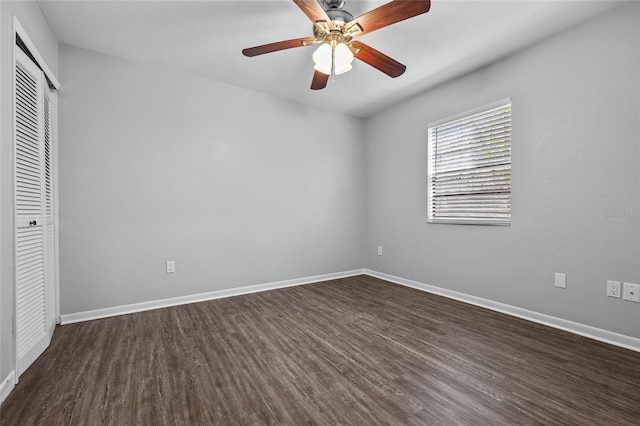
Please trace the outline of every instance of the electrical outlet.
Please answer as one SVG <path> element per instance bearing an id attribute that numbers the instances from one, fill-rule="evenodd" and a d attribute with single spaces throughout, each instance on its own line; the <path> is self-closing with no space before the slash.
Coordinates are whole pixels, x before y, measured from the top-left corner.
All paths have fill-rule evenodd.
<path id="1" fill-rule="evenodd" d="M 555 284 L 554 282 L 555 287 L 562 288 L 566 288 L 566 274 L 562 273 L 555 273 Z"/>
<path id="2" fill-rule="evenodd" d="M 620 282 L 608 280 L 607 282 L 606 291 L 606 295 L 609 297 L 621 298 L 621 284 Z"/>
<path id="3" fill-rule="evenodd" d="M 377 254 L 380 256 L 384 255 L 383 254 L 383 248 L 382 246 L 378 246 L 377 249 Z"/>
<path id="4" fill-rule="evenodd" d="M 167 261 L 166 264 L 166 274 L 175 273 L 175 261 Z"/>
<path id="5" fill-rule="evenodd" d="M 640 285 L 636 284 L 626 283 L 626 281 L 623 285 L 623 294 L 622 299 L 630 301 L 640 303 Z"/>

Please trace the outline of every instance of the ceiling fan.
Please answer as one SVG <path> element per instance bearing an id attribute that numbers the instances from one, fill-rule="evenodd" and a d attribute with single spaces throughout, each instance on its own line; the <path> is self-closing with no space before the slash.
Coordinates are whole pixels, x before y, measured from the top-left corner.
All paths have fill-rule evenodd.
<path id="1" fill-rule="evenodd" d="M 251 57 L 286 49 L 321 44 L 313 55 L 315 73 L 310 88 L 316 90 L 325 88 L 330 76 L 339 75 L 351 70 L 353 58 L 359 59 L 393 78 L 401 76 L 407 67 L 360 41 L 354 41 L 355 38 L 409 18 L 428 12 L 430 8 L 430 0 L 394 0 L 355 18 L 343 8 L 345 0 L 292 0 L 304 12 L 314 25 L 313 31 L 314 37 L 299 38 L 247 48 L 241 52 L 246 56 Z"/>

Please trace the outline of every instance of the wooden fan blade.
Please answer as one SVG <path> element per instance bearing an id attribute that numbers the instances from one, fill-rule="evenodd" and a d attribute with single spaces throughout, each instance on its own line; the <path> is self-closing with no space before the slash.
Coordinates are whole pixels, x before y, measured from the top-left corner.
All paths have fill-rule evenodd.
<path id="1" fill-rule="evenodd" d="M 310 45 L 315 43 L 316 39 L 312 37 L 308 37 L 306 38 L 301 38 L 277 42 L 253 47 L 244 49 L 243 48 L 242 53 L 246 56 L 251 57 L 264 54 L 282 50 Z"/>
<path id="2" fill-rule="evenodd" d="M 430 8 L 430 0 L 394 0 L 366 13 L 345 24 L 345 32 L 350 33 L 355 37 L 362 35 L 415 16 L 428 12 Z M 357 30 L 352 29 L 356 24 L 361 28 Z"/>
<path id="3" fill-rule="evenodd" d="M 406 66 L 389 57 L 373 48 L 363 43 L 357 41 L 350 43 L 350 46 L 359 50 L 354 55 L 354 57 L 368 64 L 393 78 L 400 76 L 405 72 Z"/>
<path id="4" fill-rule="evenodd" d="M 322 25 L 318 25 L 318 22 L 322 22 L 328 29 L 332 29 L 333 25 L 331 20 L 328 16 L 323 8 L 318 2 L 317 0 L 293 0 L 294 2 L 313 23 L 321 29 L 327 29 L 322 27 Z"/>
<path id="5" fill-rule="evenodd" d="M 314 90 L 319 90 L 325 88 L 327 84 L 329 79 L 329 75 L 316 70 L 315 71 L 311 85 L 311 89 Z"/>

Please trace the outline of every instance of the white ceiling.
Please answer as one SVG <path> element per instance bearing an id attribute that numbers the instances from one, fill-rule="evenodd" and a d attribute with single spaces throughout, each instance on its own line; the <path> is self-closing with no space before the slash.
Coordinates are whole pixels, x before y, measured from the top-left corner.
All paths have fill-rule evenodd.
<path id="1" fill-rule="evenodd" d="M 242 48 L 295 38 L 312 36 L 312 24 L 291 0 L 177 1 L 61 1 L 41 0 L 39 4 L 53 31 L 61 42 L 143 63 L 172 68 L 218 81 L 275 95 L 310 105 L 364 117 L 443 82 L 462 75 L 602 13 L 618 5 L 616 1 L 497 1 L 493 0 L 475 1 L 434 0 L 428 13 L 363 36 L 361 40 L 407 66 L 406 74 L 393 79 L 362 62 L 355 61 L 353 70 L 336 78 L 335 83 L 320 91 L 309 90 L 313 72 L 312 47 L 303 47 L 250 58 L 241 55 Z M 387 2 L 377 0 L 347 0 L 344 8 L 356 17 Z"/>

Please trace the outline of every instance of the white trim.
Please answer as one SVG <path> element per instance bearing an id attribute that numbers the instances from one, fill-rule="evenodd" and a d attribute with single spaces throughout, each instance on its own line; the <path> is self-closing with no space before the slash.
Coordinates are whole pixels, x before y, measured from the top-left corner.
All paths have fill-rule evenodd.
<path id="1" fill-rule="evenodd" d="M 14 23 L 14 47 L 16 42 L 15 37 L 16 33 L 25 45 L 35 60 L 37 65 L 41 68 L 47 78 L 56 90 L 61 86 L 56 77 L 45 61 L 28 35 L 15 16 L 14 17 L 13 21 Z"/>
<path id="2" fill-rule="evenodd" d="M 14 16 L 14 29 L 12 33 L 11 84 L 11 138 L 10 148 L 11 168 L 10 172 L 11 180 L 10 214 L 11 230 L 11 256 L 12 288 L 13 292 L 12 296 L 12 327 L 13 361 L 13 375 L 18 369 L 17 327 L 17 302 L 16 270 L 15 266 L 16 260 L 16 249 L 15 245 L 16 237 L 16 229 L 15 192 L 16 182 L 15 175 L 16 171 L 15 162 L 15 144 L 16 122 L 16 75 L 17 47 L 16 43 L 17 39 L 17 20 Z M 14 385 L 19 382 L 19 377 L 14 374 Z"/>
<path id="3" fill-rule="evenodd" d="M 138 303 L 75 313 L 61 315 L 61 324 L 65 325 L 68 324 L 133 313 L 174 306 L 223 298 L 258 292 L 337 279 L 349 277 L 364 274 L 363 269 L 354 270 L 287 280 L 268 283 L 214 291 L 209 292 Z"/>
<path id="4" fill-rule="evenodd" d="M 371 270 L 365 268 L 364 273 L 370 276 L 438 295 L 495 311 L 569 332 L 599 341 L 635 351 L 640 352 L 640 338 L 632 337 L 567 320 L 482 298 L 451 290 Z"/>
<path id="5" fill-rule="evenodd" d="M 254 285 L 158 300 L 61 315 L 61 321 L 63 325 L 162 308 L 229 297 L 258 292 L 343 278 L 365 274 L 373 277 L 463 302 L 562 330 L 603 342 L 635 351 L 640 352 L 640 339 L 532 311 L 455 291 L 442 288 L 368 269 L 359 269 L 348 271 Z"/>
<path id="6" fill-rule="evenodd" d="M 52 123 L 52 161 L 53 201 L 54 237 L 54 259 L 55 303 L 55 323 L 60 324 L 60 295 L 59 266 L 59 202 L 58 194 L 59 192 L 58 179 L 58 91 L 51 91 Z"/>
<path id="7" fill-rule="evenodd" d="M 5 379 L 0 384 L 0 404 L 2 404 L 8 396 L 15 386 L 15 374 L 12 370 Z"/>

